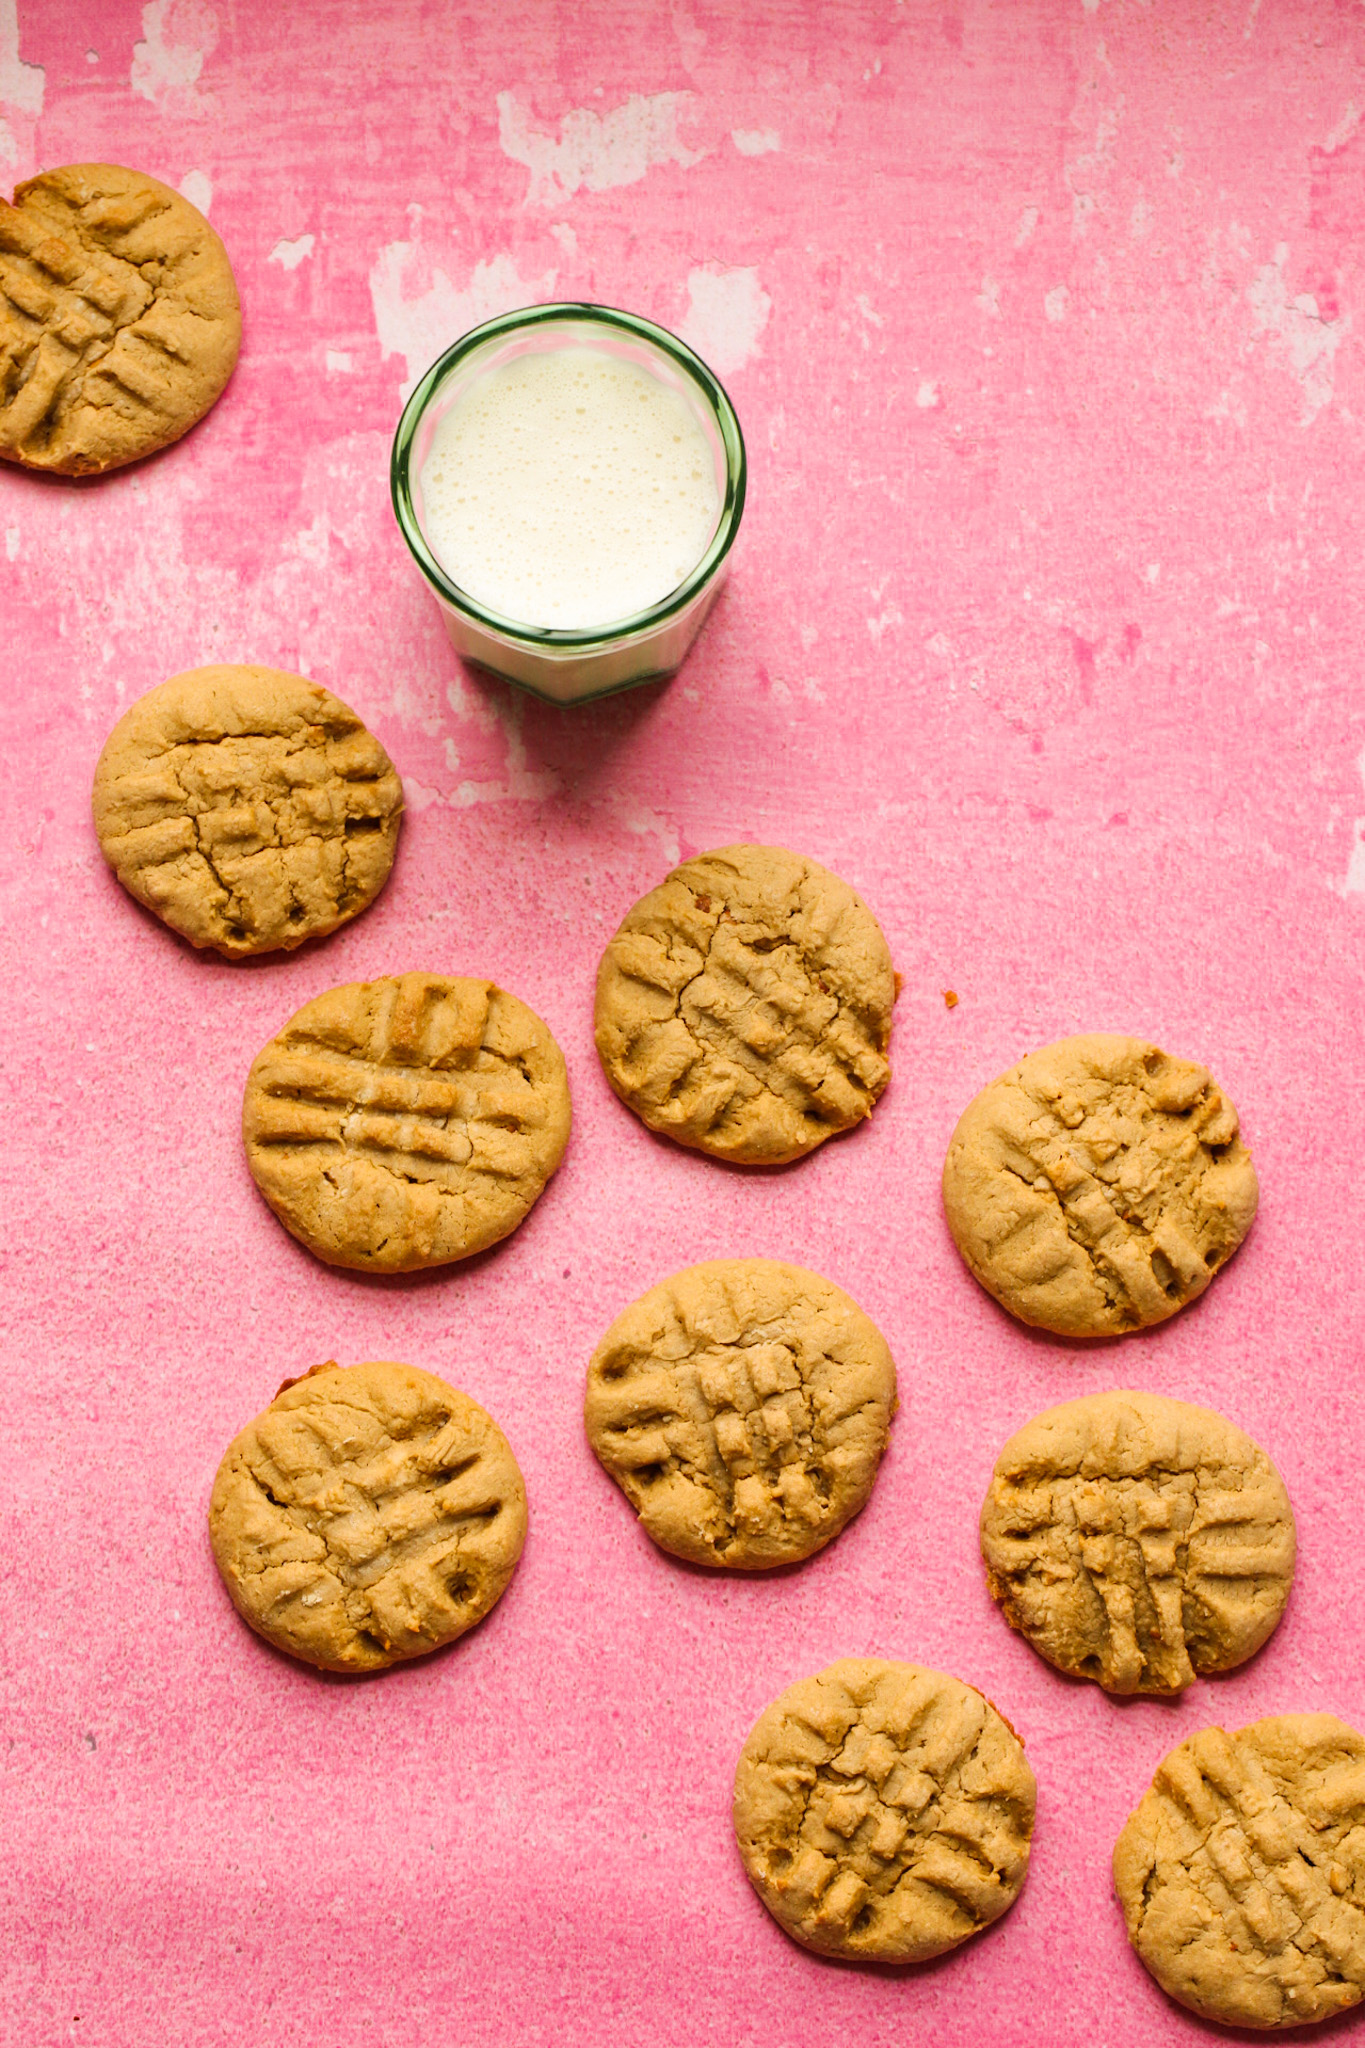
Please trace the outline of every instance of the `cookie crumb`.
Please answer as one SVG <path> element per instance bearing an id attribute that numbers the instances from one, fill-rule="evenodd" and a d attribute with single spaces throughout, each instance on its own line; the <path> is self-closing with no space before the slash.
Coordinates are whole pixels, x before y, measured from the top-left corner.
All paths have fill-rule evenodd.
<path id="1" fill-rule="evenodd" d="M 950 1010 L 958 1006 L 959 998 L 956 992 L 951 990 L 943 990 L 942 995 L 946 1007 Z"/>

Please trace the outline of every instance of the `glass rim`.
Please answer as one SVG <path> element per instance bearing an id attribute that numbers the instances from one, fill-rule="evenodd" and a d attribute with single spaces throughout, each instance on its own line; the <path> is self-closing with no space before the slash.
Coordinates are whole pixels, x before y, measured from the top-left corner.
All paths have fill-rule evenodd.
<path id="1" fill-rule="evenodd" d="M 744 439 L 735 410 L 723 386 L 701 358 L 678 337 L 641 316 L 590 302 L 554 302 L 516 310 L 481 323 L 457 339 L 424 373 L 403 408 L 392 446 L 390 469 L 391 500 L 399 528 L 421 572 L 442 602 L 509 641 L 543 649 L 582 650 L 616 643 L 665 622 L 691 603 L 715 575 L 736 538 L 746 494 L 747 462 Z M 725 492 L 717 525 L 705 551 L 683 582 L 656 604 L 596 627 L 567 629 L 537 627 L 485 607 L 452 581 L 425 540 L 413 506 L 409 462 L 419 423 L 431 399 L 458 363 L 490 340 L 520 329 L 574 320 L 620 330 L 646 342 L 673 359 L 699 389 L 715 417 L 726 459 Z"/>

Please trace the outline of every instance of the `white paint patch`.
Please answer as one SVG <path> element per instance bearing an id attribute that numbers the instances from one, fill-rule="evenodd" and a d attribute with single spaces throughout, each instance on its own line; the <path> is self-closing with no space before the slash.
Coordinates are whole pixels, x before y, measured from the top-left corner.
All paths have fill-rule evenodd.
<path id="1" fill-rule="evenodd" d="M 291 241 L 282 239 L 275 244 L 266 261 L 277 263 L 287 271 L 293 271 L 311 254 L 315 246 L 315 237 L 310 233 Z"/>
<path id="2" fill-rule="evenodd" d="M 203 103 L 195 89 L 206 59 L 218 44 L 218 19 L 204 0 L 152 0 L 142 9 L 143 40 L 134 45 L 130 77 L 132 90 L 167 112 L 197 112 Z"/>
<path id="3" fill-rule="evenodd" d="M 19 112 L 36 117 L 43 112 L 45 89 L 45 72 L 43 67 L 22 62 L 19 51 L 18 0 L 0 0 L 0 102 Z"/>
<path id="4" fill-rule="evenodd" d="M 206 217 L 212 201 L 213 191 L 212 181 L 202 170 L 192 169 L 182 179 L 178 188 L 179 192 Z"/>
<path id="5" fill-rule="evenodd" d="M 1000 318 L 1000 287 L 998 281 L 990 275 L 982 278 L 981 290 L 974 301 L 986 316 Z"/>
<path id="6" fill-rule="evenodd" d="M 477 262 L 466 286 L 458 288 L 442 270 L 431 270 L 429 288 L 410 295 L 405 281 L 417 252 L 415 244 L 400 242 L 382 248 L 368 279 L 382 356 L 401 355 L 406 363 L 402 394 L 405 399 L 430 364 L 469 329 L 490 318 L 552 297 L 556 273 L 552 271 L 537 279 L 522 279 L 511 256 L 499 255 L 490 262 Z"/>
<path id="7" fill-rule="evenodd" d="M 1356 819 L 1354 826 L 1354 840 L 1343 886 L 1343 893 L 1365 895 L 1365 819 Z M 1356 766 L 1365 784 L 1365 752 L 1362 753 Z"/>
<path id="8" fill-rule="evenodd" d="M 329 350 L 325 354 L 325 366 L 328 372 L 337 373 L 351 373 L 353 369 L 353 359 L 350 352 Z"/>
<path id="9" fill-rule="evenodd" d="M 531 173 L 526 205 L 558 206 L 581 188 L 597 192 L 638 182 L 656 165 L 675 163 L 688 168 L 701 158 L 682 143 L 677 131 L 678 116 L 692 96 L 667 92 L 649 97 L 636 95 L 602 116 L 587 108 L 572 109 L 562 120 L 558 137 L 532 129 L 529 116 L 511 93 L 498 94 L 499 140 L 504 153 Z"/>
<path id="10" fill-rule="evenodd" d="M 752 157 L 780 151 L 780 137 L 777 131 L 769 129 L 759 130 L 736 130 L 731 131 L 731 139 L 735 147 L 741 154 Z"/>
<path id="11" fill-rule="evenodd" d="M 16 165 L 19 160 L 19 150 L 14 135 L 6 122 L 0 117 L 0 162 L 10 165 Z"/>
<path id="12" fill-rule="evenodd" d="M 771 312 L 771 300 L 761 288 L 755 268 L 720 270 L 697 268 L 688 275 L 689 308 L 678 331 L 682 339 L 721 377 L 737 372 L 759 353 L 759 340 Z"/>
<path id="13" fill-rule="evenodd" d="M 927 379 L 922 379 L 916 392 L 915 403 L 918 408 L 927 409 L 936 407 L 939 403 L 939 388 L 937 382 Z"/>
<path id="14" fill-rule="evenodd" d="M 7 559 L 12 562 L 18 557 L 20 546 L 20 530 L 18 526 L 11 526 L 6 529 L 5 536 L 5 549 Z"/>
<path id="15" fill-rule="evenodd" d="M 1014 247 L 1021 248 L 1030 240 L 1038 224 L 1040 213 L 1038 207 L 1030 206 L 1024 210 L 1020 217 L 1014 240 Z"/>
<path id="16" fill-rule="evenodd" d="M 1334 357 L 1352 322 L 1346 314 L 1331 322 L 1323 318 L 1314 295 L 1305 293 L 1290 297 L 1285 280 L 1288 244 L 1279 244 L 1272 263 L 1263 267 L 1247 292 L 1255 318 L 1255 331 L 1269 335 L 1273 351 L 1287 359 L 1289 369 L 1302 389 L 1304 404 L 1301 425 L 1308 426 L 1331 400 L 1334 388 Z"/>
<path id="17" fill-rule="evenodd" d="M 1359 126 L 1361 118 L 1360 110 L 1353 101 L 1348 103 L 1345 113 L 1326 139 L 1324 147 L 1327 152 L 1335 153 L 1349 140 Z"/>
<path id="18" fill-rule="evenodd" d="M 1070 301 L 1069 293 L 1066 287 L 1059 285 L 1045 295 L 1044 308 L 1047 319 L 1055 325 L 1064 321 L 1068 312 Z"/>
<path id="19" fill-rule="evenodd" d="M 1146 564 L 1143 572 L 1144 580 L 1150 585 L 1155 585 L 1159 579 L 1161 566 L 1158 560 Z"/>
<path id="20" fill-rule="evenodd" d="M 606 800 L 605 807 L 614 820 L 632 834 L 657 840 L 662 861 L 671 869 L 679 864 L 681 852 L 676 826 L 658 813 L 626 796 L 613 793 Z"/>

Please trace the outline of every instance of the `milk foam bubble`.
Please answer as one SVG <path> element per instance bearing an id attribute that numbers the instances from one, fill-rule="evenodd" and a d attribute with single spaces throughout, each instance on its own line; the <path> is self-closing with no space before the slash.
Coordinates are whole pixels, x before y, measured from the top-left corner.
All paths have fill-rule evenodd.
<path id="1" fill-rule="evenodd" d="M 701 560 L 722 511 L 712 452 L 701 426 L 682 397 L 634 363 L 589 347 L 524 354 L 477 379 L 438 423 L 420 477 L 426 540 L 451 579 L 478 603 L 526 625 L 575 631 L 607 625 L 660 602 L 679 586 Z"/>

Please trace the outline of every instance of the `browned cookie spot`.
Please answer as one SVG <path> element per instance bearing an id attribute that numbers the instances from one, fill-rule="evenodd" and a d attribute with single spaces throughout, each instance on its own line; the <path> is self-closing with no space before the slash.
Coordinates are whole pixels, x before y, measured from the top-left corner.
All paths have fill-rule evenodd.
<path id="1" fill-rule="evenodd" d="M 746 1164 L 779 1164 L 799 1157 L 870 1115 L 891 1074 L 886 1058 L 896 987 L 886 942 L 871 912 L 845 883 L 817 864 L 779 848 L 739 845 L 687 861 L 630 911 L 603 956 L 597 982 L 596 1043 L 613 1090 L 652 1128 L 720 1158 Z"/>
<path id="2" fill-rule="evenodd" d="M 1230 1733 L 1216 1727 L 1197 1732 L 1168 1755 L 1120 1835 L 1114 1851 L 1114 1879 L 1131 1942 L 1147 1968 L 1169 1994 L 1202 2016 L 1229 2024 L 1270 2030 L 1323 2020 L 1356 2004 L 1365 1992 L 1365 1737 L 1328 1714 L 1271 1717 Z"/>
<path id="3" fill-rule="evenodd" d="M 998 1919 L 1015 1900 L 1026 1875 L 1037 1791 L 1019 1739 L 985 1697 L 953 1677 L 912 1665 L 850 1658 L 790 1687 L 760 1717 L 743 1748 L 735 1779 L 734 1826 L 745 1869 L 765 1905 L 792 1937 L 819 1953 L 888 1962 L 917 1962 L 949 1950 Z"/>
<path id="4" fill-rule="evenodd" d="M 72 474 L 95 474 L 138 459 L 174 441 L 202 416 L 220 395 L 236 362 L 242 329 L 236 291 L 224 246 L 202 215 L 184 197 L 147 175 L 108 165 L 80 164 L 45 172 L 16 189 L 14 205 L 0 200 L 0 456 L 33 468 Z"/>
<path id="5" fill-rule="evenodd" d="M 711 1261 L 672 1275 L 626 1309 L 603 1338 L 589 1367 L 584 1418 L 590 1445 L 660 1547 L 698 1564 L 757 1570 L 805 1558 L 828 1543 L 865 1504 L 874 1483 L 896 1405 L 895 1367 L 882 1334 L 847 1295 L 816 1274 L 777 1261 Z"/>
<path id="6" fill-rule="evenodd" d="M 324 1669 L 369 1671 L 430 1651 L 470 1629 L 500 1598 L 521 1553 L 526 1521 L 524 1486 L 505 1437 L 481 1407 L 437 1378 L 403 1365 L 381 1362 L 346 1368 L 320 1366 L 291 1382 L 230 1446 L 216 1475 L 209 1526 L 216 1559 L 234 1603 L 253 1628 L 276 1646 Z"/>

